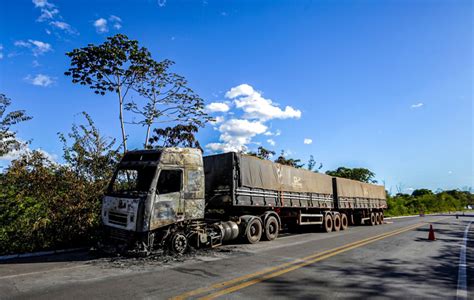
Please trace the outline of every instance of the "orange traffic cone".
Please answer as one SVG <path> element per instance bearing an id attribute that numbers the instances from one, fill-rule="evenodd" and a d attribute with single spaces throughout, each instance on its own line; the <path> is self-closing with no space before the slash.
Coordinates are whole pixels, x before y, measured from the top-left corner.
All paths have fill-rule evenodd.
<path id="1" fill-rule="evenodd" d="M 430 223 L 430 228 L 429 232 L 428 239 L 429 240 L 433 241 L 436 240 L 433 227 Z"/>

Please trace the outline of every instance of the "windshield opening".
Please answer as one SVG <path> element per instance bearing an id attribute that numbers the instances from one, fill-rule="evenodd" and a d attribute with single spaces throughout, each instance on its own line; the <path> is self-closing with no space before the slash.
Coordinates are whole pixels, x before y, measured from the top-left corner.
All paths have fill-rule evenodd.
<path id="1" fill-rule="evenodd" d="M 124 194 L 141 193 L 148 192 L 150 188 L 156 170 L 156 166 L 151 167 L 149 166 L 135 166 L 131 167 L 121 168 L 118 170 L 114 181 L 110 188 L 110 193 L 117 194 Z"/>

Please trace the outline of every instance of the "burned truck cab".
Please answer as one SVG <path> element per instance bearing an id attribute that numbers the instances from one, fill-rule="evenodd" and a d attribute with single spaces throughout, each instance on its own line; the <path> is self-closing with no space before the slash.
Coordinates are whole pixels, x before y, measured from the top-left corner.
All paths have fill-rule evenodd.
<path id="1" fill-rule="evenodd" d="M 203 219 L 205 206 L 204 193 L 204 175 L 202 154 L 199 149 L 185 148 L 164 148 L 159 150 L 144 150 L 127 152 L 119 164 L 103 199 L 101 216 L 107 234 L 110 239 L 122 241 L 128 243 L 135 242 L 142 243 L 147 247 L 153 244 L 156 232 L 164 233 L 168 227 L 188 221 Z"/>

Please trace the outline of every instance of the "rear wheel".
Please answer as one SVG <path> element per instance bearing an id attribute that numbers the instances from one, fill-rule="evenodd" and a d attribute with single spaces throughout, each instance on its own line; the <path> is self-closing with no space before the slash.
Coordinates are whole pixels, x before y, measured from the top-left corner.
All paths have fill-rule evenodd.
<path id="1" fill-rule="evenodd" d="M 324 217 L 323 228 L 325 232 L 331 232 L 333 228 L 333 220 L 331 216 L 329 214 Z"/>
<path id="2" fill-rule="evenodd" d="M 342 213 L 341 216 L 341 230 L 346 230 L 348 227 L 348 218 L 346 214 L 344 213 Z"/>
<path id="3" fill-rule="evenodd" d="M 380 216 L 381 224 L 384 224 L 384 216 L 383 212 L 380 212 Z"/>
<path id="4" fill-rule="evenodd" d="M 277 238 L 278 237 L 279 229 L 279 224 L 277 219 L 273 216 L 270 216 L 266 219 L 264 229 L 264 233 L 262 237 L 266 240 L 271 241 Z"/>
<path id="5" fill-rule="evenodd" d="M 339 231 L 341 228 L 341 218 L 339 214 L 335 214 L 333 217 L 333 230 L 335 231 Z"/>
<path id="6" fill-rule="evenodd" d="M 375 213 L 370 213 L 369 224 L 371 226 L 377 225 L 376 224 L 376 218 Z"/>
<path id="7" fill-rule="evenodd" d="M 376 224 L 379 225 L 381 224 L 381 219 L 380 212 L 377 212 L 376 215 Z"/>
<path id="8" fill-rule="evenodd" d="M 255 218 L 250 219 L 246 226 L 244 237 L 245 241 L 252 244 L 259 242 L 262 236 L 262 224 L 259 218 L 255 217 Z"/>

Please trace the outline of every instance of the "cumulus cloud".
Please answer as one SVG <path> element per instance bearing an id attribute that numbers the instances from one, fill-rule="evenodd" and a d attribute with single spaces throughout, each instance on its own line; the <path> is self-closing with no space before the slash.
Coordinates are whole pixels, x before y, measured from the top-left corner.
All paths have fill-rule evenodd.
<path id="1" fill-rule="evenodd" d="M 96 29 L 97 34 L 98 33 L 107 33 L 109 30 L 109 25 L 111 25 L 114 29 L 119 30 L 122 26 L 122 19 L 119 17 L 114 15 L 110 15 L 112 16 L 109 16 L 108 20 L 104 18 L 99 18 L 95 20 L 93 24 Z"/>
<path id="2" fill-rule="evenodd" d="M 225 152 L 232 151 L 239 151 L 246 150 L 246 145 L 250 143 L 252 138 L 257 135 L 263 133 L 267 130 L 267 126 L 266 126 L 259 121 L 251 121 L 244 119 L 232 119 L 223 123 L 218 129 L 221 133 L 219 140 L 222 142 L 220 143 L 211 143 L 205 146 L 209 149 L 213 151 L 221 151 Z"/>
<path id="3" fill-rule="evenodd" d="M 222 116 L 218 116 L 214 118 L 214 121 L 209 122 L 214 125 L 219 124 L 223 122 L 224 122 L 225 118 Z"/>
<path id="4" fill-rule="evenodd" d="M 311 140 L 313 139 L 307 138 L 304 139 L 304 144 L 309 144 L 307 145 L 312 144 L 313 141 Z"/>
<path id="5" fill-rule="evenodd" d="M 63 17 L 61 15 L 59 10 L 56 5 L 46 0 L 32 0 L 32 1 L 36 8 L 39 8 L 41 13 L 39 17 L 37 18 L 37 22 L 48 22 L 50 28 L 54 29 L 56 35 L 59 36 L 57 31 L 58 29 L 69 34 L 78 34 L 78 32 L 69 24 L 63 21 Z M 46 29 L 47 34 L 51 34 L 50 30 Z"/>
<path id="6" fill-rule="evenodd" d="M 36 40 L 29 39 L 28 41 L 19 40 L 14 42 L 14 46 L 22 48 L 27 48 L 31 50 L 33 55 L 35 56 L 39 56 L 44 54 L 53 50 L 51 45 L 48 43 Z"/>
<path id="7" fill-rule="evenodd" d="M 100 19 L 95 20 L 93 24 L 96 29 L 97 32 L 100 33 L 104 33 L 108 32 L 107 20 L 103 18 L 98 18 Z"/>
<path id="8" fill-rule="evenodd" d="M 218 112 L 225 112 L 229 111 L 230 108 L 228 104 L 221 102 L 214 102 L 209 104 L 205 107 L 207 112 L 211 113 Z"/>
<path id="9" fill-rule="evenodd" d="M 425 103 L 420 102 L 412 105 L 411 104 L 411 108 L 420 108 L 425 105 L 423 104 Z"/>
<path id="10" fill-rule="evenodd" d="M 239 115 L 226 121 L 222 120 L 223 123 L 216 129 L 220 132 L 219 142 L 206 145 L 206 148 L 212 151 L 246 151 L 249 144 L 256 144 L 252 139 L 258 135 L 273 136 L 277 136 L 281 133 L 278 129 L 274 132 L 268 131 L 268 126 L 264 124 L 273 119 L 279 119 L 300 118 L 302 112 L 287 105 L 283 111 L 280 106 L 269 99 L 264 98 L 261 92 L 257 91 L 251 86 L 247 84 L 242 84 L 232 88 L 225 93 L 225 97 L 231 101 L 231 105 L 223 102 L 215 102 L 206 106 L 207 112 L 227 112 L 228 117 L 233 116 L 240 112 L 240 117 Z M 275 145 L 274 139 L 266 139 L 270 145 Z M 236 110 L 230 111 L 231 106 Z"/>
<path id="11" fill-rule="evenodd" d="M 55 80 L 51 77 L 47 75 L 42 74 L 38 74 L 34 76 L 29 75 L 26 77 L 25 78 L 26 81 L 33 85 L 37 86 L 46 87 L 50 86 L 55 83 Z"/>
<path id="12" fill-rule="evenodd" d="M 224 95 L 228 98 L 233 100 L 236 107 L 242 109 L 245 113 L 244 117 L 248 119 L 257 119 L 264 121 L 274 119 L 301 118 L 301 111 L 297 110 L 290 106 L 286 106 L 284 110 L 283 110 L 270 99 L 267 99 L 262 96 L 261 92 L 256 91 L 253 87 L 247 84 L 242 84 L 232 88 Z"/>

